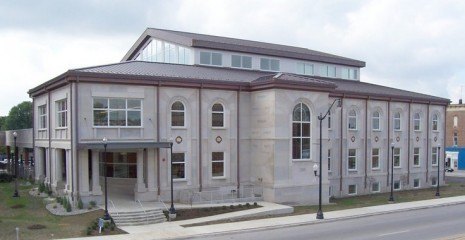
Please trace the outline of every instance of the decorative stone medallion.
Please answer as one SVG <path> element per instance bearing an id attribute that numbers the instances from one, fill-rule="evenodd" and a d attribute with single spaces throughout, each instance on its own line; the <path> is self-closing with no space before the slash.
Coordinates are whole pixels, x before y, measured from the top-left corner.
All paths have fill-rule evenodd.
<path id="1" fill-rule="evenodd" d="M 435 135 L 434 140 L 436 143 L 437 141 L 437 137 Z"/>
<path id="2" fill-rule="evenodd" d="M 418 143 L 419 141 L 419 137 L 417 135 L 416 140 Z"/>
<path id="3" fill-rule="evenodd" d="M 398 137 L 400 136 L 396 137 L 396 141 L 399 142 L 400 141 L 400 137 Z"/>
<path id="4" fill-rule="evenodd" d="M 375 142 L 378 142 L 379 140 L 378 136 L 375 137 Z"/>
<path id="5" fill-rule="evenodd" d="M 216 139 L 215 139 L 218 144 L 222 142 L 222 138 L 219 136 L 217 136 Z"/>
<path id="6" fill-rule="evenodd" d="M 181 136 L 177 136 L 175 140 L 177 144 L 180 144 L 182 141 L 182 137 Z"/>
<path id="7" fill-rule="evenodd" d="M 356 140 L 355 136 L 352 136 L 351 139 L 352 142 L 355 142 L 355 138 Z"/>

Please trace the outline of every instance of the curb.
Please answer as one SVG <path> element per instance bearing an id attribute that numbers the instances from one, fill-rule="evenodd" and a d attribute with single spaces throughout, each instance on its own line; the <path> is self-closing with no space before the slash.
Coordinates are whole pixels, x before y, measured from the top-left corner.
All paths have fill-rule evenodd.
<path id="1" fill-rule="evenodd" d="M 194 237 L 199 238 L 197 237 L 202 237 L 213 236 L 221 234 L 232 234 L 240 232 L 241 233 L 253 232 L 263 230 L 271 230 L 286 227 L 293 227 L 309 225 L 340 221 L 343 220 L 355 219 L 365 217 L 381 215 L 385 214 L 401 212 L 406 211 L 410 211 L 440 207 L 450 206 L 462 204 L 465 204 L 465 201 L 456 201 L 458 202 L 443 203 L 425 206 L 412 207 L 403 209 L 399 209 L 387 211 L 382 211 L 371 213 L 361 214 L 350 216 L 319 220 L 319 221 L 314 220 L 310 222 L 306 222 L 287 224 L 282 224 L 278 225 L 270 226 L 259 227 L 246 229 L 225 231 L 221 232 L 204 233 L 200 234 L 194 234 L 187 236 L 183 237 L 175 238 L 174 239 L 190 239 Z M 174 238 L 164 238 L 167 239 L 172 239 Z"/>

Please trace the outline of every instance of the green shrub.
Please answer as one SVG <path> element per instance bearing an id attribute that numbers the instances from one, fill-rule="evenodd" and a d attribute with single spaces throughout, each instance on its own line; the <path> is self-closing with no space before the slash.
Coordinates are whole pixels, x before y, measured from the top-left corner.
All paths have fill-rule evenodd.
<path id="1" fill-rule="evenodd" d="M 90 201 L 89 203 L 92 208 L 94 208 L 96 206 L 96 202 L 94 201 Z"/>
<path id="2" fill-rule="evenodd" d="M 56 197 L 56 202 L 60 204 L 62 204 L 62 199 L 59 195 L 59 197 Z"/>
<path id="3" fill-rule="evenodd" d="M 246 203 L 246 207 L 249 208 L 250 208 L 250 203 Z"/>
<path id="4" fill-rule="evenodd" d="M 13 175 L 11 175 L 7 173 L 0 173 L 0 183 L 7 182 L 12 182 L 13 180 Z"/>
<path id="5" fill-rule="evenodd" d="M 227 208 L 227 207 L 223 205 L 222 208 L 222 210 L 226 210 Z"/>
<path id="6" fill-rule="evenodd" d="M 42 182 L 39 184 L 39 189 L 38 187 L 39 192 L 42 192 L 40 193 L 45 192 L 45 187 L 46 189 L 45 184 L 46 183 Z"/>
<path id="7" fill-rule="evenodd" d="M 78 204 L 78 209 L 83 209 L 83 203 L 81 199 L 79 197 L 78 199 L 78 203 L 77 206 Z"/>
<path id="8" fill-rule="evenodd" d="M 256 207 L 259 205 L 257 204 L 259 203 L 255 202 L 252 204 Z"/>
<path id="9" fill-rule="evenodd" d="M 230 205 L 230 209 L 234 209 L 234 205 Z"/>
<path id="10" fill-rule="evenodd" d="M 238 205 L 239 208 L 243 208 L 243 205 L 241 204 Z"/>
<path id="11" fill-rule="evenodd" d="M 86 233 L 88 236 L 92 234 L 92 228 L 91 227 L 87 227 L 86 232 Z"/>
<path id="12" fill-rule="evenodd" d="M 71 212 L 72 209 L 70 204 L 67 204 L 66 209 L 67 212 Z"/>

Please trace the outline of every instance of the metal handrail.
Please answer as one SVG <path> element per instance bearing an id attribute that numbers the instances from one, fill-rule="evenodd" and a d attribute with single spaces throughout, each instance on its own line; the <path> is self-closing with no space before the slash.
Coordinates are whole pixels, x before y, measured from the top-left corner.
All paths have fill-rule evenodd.
<path id="1" fill-rule="evenodd" d="M 146 220 L 146 224 L 148 224 L 148 215 L 146 211 L 143 207 L 139 199 L 136 200 L 136 201 L 139 205 L 140 207 L 143 211 L 145 215 Z"/>
<path id="2" fill-rule="evenodd" d="M 116 215 L 119 216 L 119 214 L 116 207 L 115 206 L 114 202 L 111 200 L 108 201 L 110 202 L 112 206 L 115 210 Z"/>
<path id="3" fill-rule="evenodd" d="M 166 210 L 167 211 L 169 212 L 169 210 L 166 205 L 161 198 L 160 200 L 159 198 L 159 202 L 162 203 Z"/>

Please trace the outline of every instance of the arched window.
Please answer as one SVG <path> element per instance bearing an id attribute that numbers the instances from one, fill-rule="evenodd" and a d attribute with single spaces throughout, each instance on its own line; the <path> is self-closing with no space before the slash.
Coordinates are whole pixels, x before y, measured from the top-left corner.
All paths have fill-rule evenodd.
<path id="1" fill-rule="evenodd" d="M 398 112 L 397 111 L 394 115 L 394 125 L 393 123 L 394 130 L 396 130 L 400 131 L 401 129 L 401 114 Z"/>
<path id="2" fill-rule="evenodd" d="M 311 130 L 311 116 L 309 108 L 303 103 L 300 103 L 295 106 L 293 111 L 292 128 L 292 155 L 293 159 L 310 159 L 311 154 L 310 150 Z"/>
<path id="3" fill-rule="evenodd" d="M 171 126 L 174 127 L 184 127 L 185 125 L 185 108 L 183 103 L 179 101 L 177 101 L 173 103 L 171 107 Z"/>
<path id="4" fill-rule="evenodd" d="M 414 115 L 413 122 L 414 127 L 414 131 L 420 131 L 421 129 L 421 117 L 419 113 L 415 113 Z"/>
<path id="5" fill-rule="evenodd" d="M 434 131 L 438 131 L 438 116 L 437 114 L 433 114 L 432 119 L 432 130 Z M 455 125 L 455 122 L 454 123 Z"/>
<path id="6" fill-rule="evenodd" d="M 380 130 L 380 113 L 378 111 L 374 111 L 376 112 L 373 112 L 372 117 L 372 130 Z"/>
<path id="7" fill-rule="evenodd" d="M 455 116 L 453 118 L 453 125 L 454 127 L 458 127 L 458 118 L 459 117 Z"/>
<path id="8" fill-rule="evenodd" d="M 212 127 L 224 127 L 224 109 L 223 105 L 219 103 L 215 103 L 212 107 Z"/>
<path id="9" fill-rule="evenodd" d="M 348 118 L 348 129 L 351 130 L 356 130 L 357 128 L 357 115 L 356 111 L 352 109 L 352 110 L 349 111 Z"/>

